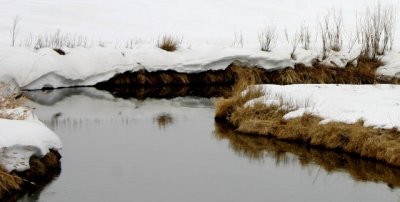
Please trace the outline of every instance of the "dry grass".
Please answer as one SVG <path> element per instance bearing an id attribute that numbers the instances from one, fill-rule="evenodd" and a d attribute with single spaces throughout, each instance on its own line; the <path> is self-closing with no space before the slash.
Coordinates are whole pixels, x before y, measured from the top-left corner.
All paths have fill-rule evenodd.
<path id="1" fill-rule="evenodd" d="M 35 157 L 31 157 L 30 162 L 30 169 L 26 171 L 18 173 L 13 171 L 10 173 L 6 172 L 4 169 L 0 168 L 0 201 L 11 199 L 8 201 L 14 201 L 18 195 L 18 193 L 22 191 L 26 188 L 33 185 L 37 188 L 40 188 L 40 186 L 45 186 L 46 182 L 54 176 L 46 176 L 49 175 L 57 174 L 57 172 L 53 173 L 54 170 L 60 170 L 61 165 L 60 161 L 61 155 L 56 151 L 52 150 L 41 159 Z"/>
<path id="2" fill-rule="evenodd" d="M 275 47 L 278 36 L 277 34 L 276 27 L 274 24 L 271 24 L 267 26 L 259 33 L 258 38 L 261 50 L 262 51 L 271 52 L 271 50 Z"/>
<path id="3" fill-rule="evenodd" d="M 249 100 L 262 96 L 262 92 L 258 89 L 252 88 L 248 88 L 250 85 L 262 83 L 263 72 L 261 69 L 253 68 L 247 68 L 233 67 L 233 71 L 236 77 L 235 80 L 235 84 L 232 88 L 232 94 L 230 98 L 222 98 L 218 99 L 215 103 L 216 113 L 215 118 L 220 120 L 220 118 L 224 119 L 230 116 L 231 112 L 235 111 L 234 106 L 240 106 Z M 242 91 L 246 90 L 247 89 L 246 93 L 242 94 Z"/>
<path id="4" fill-rule="evenodd" d="M 177 37 L 170 35 L 163 35 L 160 40 L 160 37 L 157 42 L 157 47 L 166 51 L 172 52 L 178 49 L 180 46 L 182 42 L 182 38 Z"/>
<path id="5" fill-rule="evenodd" d="M 305 114 L 301 117 L 288 120 L 284 120 L 283 117 L 287 112 L 280 106 L 267 106 L 261 103 L 256 103 L 251 106 L 244 106 L 245 102 L 255 97 L 260 96 L 264 93 L 256 89 L 241 97 L 237 94 L 231 98 L 220 100 L 216 102 L 216 119 L 225 120 L 235 128 L 238 132 L 263 136 L 272 136 L 278 139 L 304 142 L 311 145 L 324 147 L 329 149 L 338 150 L 385 162 L 392 165 L 400 166 L 400 133 L 395 129 L 391 130 L 377 129 L 370 127 L 364 127 L 362 122 L 350 124 L 334 122 L 326 124 L 319 124 L 322 119 L 313 115 Z"/>
<path id="6" fill-rule="evenodd" d="M 20 120 L 25 118 L 26 114 L 27 113 L 20 113 L 9 111 L 6 110 L 10 109 L 14 109 L 21 106 L 25 103 L 26 99 L 26 98 L 22 96 L 18 93 L 11 93 L 6 92 L 6 86 L 0 86 L 0 118 L 7 119 L 15 119 Z"/>
<path id="7" fill-rule="evenodd" d="M 23 182 L 22 178 L 17 176 L 14 174 L 7 173 L 4 169 L 1 168 L 0 171 L 0 199 L 5 195 L 8 193 L 16 191 L 20 191 L 22 187 Z"/>
<path id="8" fill-rule="evenodd" d="M 328 84 L 366 84 L 387 83 L 396 84 L 400 83 L 400 79 L 396 78 L 376 77 L 376 69 L 383 64 L 380 61 L 359 59 L 356 66 L 348 64 L 346 68 L 328 66 L 317 63 L 310 67 L 302 64 L 296 64 L 294 68 L 289 67 L 277 70 L 267 70 L 257 67 L 249 67 L 243 66 L 234 62 L 230 66 L 223 70 L 212 70 L 196 73 L 182 73 L 172 70 L 152 72 L 145 70 L 141 70 L 133 72 L 130 71 L 118 74 L 107 81 L 96 84 L 96 87 L 107 89 L 114 87 L 151 86 L 161 87 L 168 86 L 207 86 L 235 85 L 235 88 L 240 88 L 244 89 L 248 84 L 256 83 L 279 84 L 283 85 L 290 84 L 305 84 L 309 83 Z"/>
<path id="9" fill-rule="evenodd" d="M 400 83 L 400 79 L 394 78 L 382 78 L 376 76 L 376 69 L 383 64 L 379 61 L 373 60 L 359 60 L 357 66 L 353 66 L 349 64 L 346 68 L 334 67 L 330 67 L 323 65 L 315 63 L 313 67 L 309 67 L 302 64 L 298 64 L 293 68 L 288 68 L 267 72 L 263 77 L 263 83 L 278 84 L 284 85 L 291 84 L 306 84 L 310 83 L 315 84 L 368 84 L 385 83 L 396 84 Z"/>
<path id="10" fill-rule="evenodd" d="M 302 167 L 307 167 L 316 165 L 324 169 L 327 173 L 336 172 L 346 172 L 355 180 L 359 181 L 378 182 L 382 182 L 387 183 L 389 187 L 400 187 L 400 169 L 383 163 L 363 158 L 357 158 L 356 156 L 337 151 L 327 150 L 322 151 L 321 148 L 311 147 L 307 146 L 307 144 L 300 144 L 286 141 L 282 141 L 275 138 L 253 136 L 238 134 L 228 126 L 216 122 L 215 127 L 215 137 L 218 139 L 225 139 L 229 140 L 230 147 L 234 152 L 240 156 L 248 158 L 252 160 L 261 161 L 265 158 L 274 158 L 277 164 L 285 164 L 294 162 Z"/>

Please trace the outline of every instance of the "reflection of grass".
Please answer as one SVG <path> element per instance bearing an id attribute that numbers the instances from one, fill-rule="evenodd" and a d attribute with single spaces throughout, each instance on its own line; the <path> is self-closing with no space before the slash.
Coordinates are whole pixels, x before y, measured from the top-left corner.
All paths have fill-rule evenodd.
<path id="1" fill-rule="evenodd" d="M 234 152 L 243 157 L 249 158 L 253 160 L 262 160 L 267 156 L 275 158 L 277 164 L 285 164 L 294 162 L 289 157 L 295 155 L 302 167 L 306 167 L 315 164 L 320 166 L 328 172 L 347 172 L 354 180 L 361 181 L 382 182 L 386 183 L 391 187 L 400 187 L 400 169 L 395 167 L 390 166 L 380 162 L 368 159 L 361 158 L 344 153 L 336 152 L 332 150 L 322 150 L 318 148 L 311 148 L 304 144 L 282 141 L 274 138 L 251 136 L 235 133 L 232 129 L 219 123 L 215 123 L 215 137 L 220 140 L 225 139 L 229 140 L 230 146 Z"/>
<path id="2" fill-rule="evenodd" d="M 154 120 L 152 121 L 157 123 L 159 128 L 161 129 L 165 129 L 166 128 L 170 125 L 173 124 L 174 121 L 172 116 L 171 115 L 166 113 L 163 113 L 158 115 L 153 119 Z"/>

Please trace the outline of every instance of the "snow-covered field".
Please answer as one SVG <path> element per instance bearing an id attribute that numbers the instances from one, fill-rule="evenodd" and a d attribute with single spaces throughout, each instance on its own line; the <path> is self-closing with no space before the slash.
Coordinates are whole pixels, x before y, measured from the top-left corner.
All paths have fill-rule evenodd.
<path id="1" fill-rule="evenodd" d="M 288 119 L 302 116 L 306 112 L 318 116 L 322 118 L 321 124 L 332 122 L 355 123 L 360 120 L 364 121 L 364 126 L 370 126 L 378 128 L 390 129 L 395 128 L 400 128 L 400 86 L 396 85 L 319 85 L 312 84 L 308 85 L 289 85 L 285 86 L 275 85 L 260 85 L 261 89 L 265 92 L 265 96 L 251 100 L 245 104 L 250 105 L 256 102 L 261 102 L 267 105 L 280 105 L 289 111 L 283 118 Z"/>
<path id="2" fill-rule="evenodd" d="M 8 0 L 1 0 L 0 25 L 0 81 L 14 81 L 17 85 L 27 89 L 37 89 L 45 86 L 62 87 L 80 85 L 90 85 L 108 79 L 117 72 L 145 68 L 151 71 L 166 69 L 174 69 L 181 72 L 195 72 L 213 69 L 222 69 L 235 60 L 239 60 L 254 65 L 259 65 L 267 69 L 288 67 L 296 63 L 308 63 L 321 56 L 321 46 L 319 32 L 319 23 L 331 8 L 342 9 L 344 32 L 343 52 L 330 55 L 326 62 L 333 61 L 341 67 L 358 54 L 357 45 L 349 52 L 347 41 L 354 31 L 356 23 L 356 14 L 362 15 L 368 5 L 371 9 L 377 1 L 373 0 L 342 0 L 336 1 L 314 0 L 303 2 L 292 0 L 275 1 L 269 0 L 255 0 L 251 1 L 225 0 L 218 1 L 204 0 L 191 1 L 175 0 L 166 1 L 146 0 L 116 0 L 112 2 L 101 2 L 93 0 L 22 0 L 18 1 Z M 48 48 L 33 50 L 38 36 L 52 35 L 58 30 L 64 35 L 84 37 L 88 45 L 84 48 L 62 48 L 68 55 L 62 56 Z M 296 59 L 290 59 L 291 45 L 285 38 L 284 30 L 286 29 L 290 40 L 302 23 L 308 25 L 311 33 L 311 50 L 307 51 L 300 47 L 295 51 Z M 268 24 L 275 24 L 278 36 L 277 44 L 271 53 L 259 51 L 258 34 Z M 164 34 L 171 34 L 178 37 L 183 37 L 183 43 L 177 52 L 166 52 L 155 47 L 157 38 Z M 383 59 L 387 64 L 378 71 L 379 74 L 393 76 L 400 71 L 400 61 L 394 59 L 400 57 L 399 51 L 400 44 L 395 40 L 395 50 Z M 11 28 L 16 15 L 20 17 L 15 47 L 11 47 Z M 382 5 L 389 4 L 396 8 L 400 5 L 399 1 L 381 0 Z M 243 45 L 237 44 L 243 37 Z"/>

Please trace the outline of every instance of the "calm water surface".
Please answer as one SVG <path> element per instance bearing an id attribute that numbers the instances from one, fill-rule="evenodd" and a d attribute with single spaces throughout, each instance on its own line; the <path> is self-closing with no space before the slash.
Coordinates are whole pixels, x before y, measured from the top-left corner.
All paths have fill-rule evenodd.
<path id="1" fill-rule="evenodd" d="M 400 170 L 386 165 L 333 152 L 327 152 L 265 138 L 258 138 L 239 135 L 225 127 L 215 123 L 213 117 L 214 111 L 212 98 L 185 97 L 170 99 L 148 99 L 144 100 L 115 98 L 109 93 L 89 88 L 80 89 L 64 89 L 47 92 L 30 92 L 33 101 L 28 104 L 36 108 L 36 113 L 44 123 L 58 134 L 63 141 L 62 160 L 62 171 L 60 176 L 38 193 L 24 196 L 20 201 L 80 201 L 84 202 L 91 201 L 217 201 L 316 201 L 400 201 Z"/>

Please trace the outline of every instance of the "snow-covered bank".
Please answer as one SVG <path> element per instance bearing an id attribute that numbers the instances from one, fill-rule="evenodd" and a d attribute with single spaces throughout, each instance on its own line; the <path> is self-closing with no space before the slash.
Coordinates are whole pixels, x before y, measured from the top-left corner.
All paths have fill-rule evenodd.
<path id="1" fill-rule="evenodd" d="M 226 69 L 231 63 L 238 61 L 247 66 L 256 66 L 270 70 L 291 67 L 300 62 L 309 66 L 316 60 L 322 58 L 318 52 L 309 50 L 297 50 L 296 55 L 296 61 L 290 58 L 289 50 L 285 48 L 277 49 L 272 52 L 264 52 L 254 48 L 237 48 L 227 47 L 223 48 L 209 45 L 187 49 L 180 49 L 175 52 L 168 52 L 153 46 L 139 49 L 127 49 L 122 50 L 110 48 L 81 48 L 67 49 L 67 55 L 60 55 L 49 47 L 35 51 L 25 48 L 10 48 L 0 49 L 0 82 L 10 82 L 25 89 L 41 89 L 45 87 L 55 88 L 77 86 L 89 86 L 109 79 L 118 73 L 129 71 L 136 71 L 144 69 L 150 72 L 168 70 L 172 70 L 183 73 L 196 73 L 211 70 L 219 70 Z M 396 76 L 400 70 L 400 64 L 396 58 L 400 58 L 400 54 L 391 52 L 383 61 L 387 64 L 379 68 L 378 73 L 391 77 Z M 321 63 L 336 67 L 345 67 L 347 63 L 358 56 L 355 52 L 348 54 L 343 51 L 331 55 Z"/>
<path id="2" fill-rule="evenodd" d="M 364 127 L 372 126 L 372 127 L 388 129 L 395 128 L 400 128 L 400 86 L 394 85 L 289 85 L 285 86 L 273 85 L 260 85 L 259 87 L 265 92 L 265 96 L 251 100 L 246 104 L 249 105 L 256 102 L 261 102 L 267 105 L 275 104 L 283 106 L 290 111 L 282 118 L 289 119 L 300 117 L 305 113 L 309 113 L 322 118 L 321 124 L 332 122 L 355 123 L 360 120 L 364 121 Z"/>
<path id="3" fill-rule="evenodd" d="M 80 48 L 70 49 L 66 55 L 60 55 L 51 49 L 41 49 L 37 52 L 24 48 L 14 48 L 0 49 L 0 81 L 14 81 L 18 86 L 28 89 L 40 89 L 44 87 L 63 87 L 93 85 L 99 82 L 108 80 L 117 73 L 121 73 L 127 71 L 137 71 L 141 69 L 145 69 L 149 71 L 174 70 L 178 72 L 189 73 L 201 72 L 209 70 L 218 70 L 227 68 L 233 62 L 237 60 L 249 65 L 256 65 L 268 69 L 272 69 L 289 67 L 299 62 L 309 64 L 318 56 L 311 51 L 304 51 L 299 56 L 297 61 L 291 60 L 288 51 L 278 51 L 270 53 L 261 51 L 255 49 L 233 48 L 224 48 L 213 46 L 206 46 L 189 49 L 181 49 L 175 52 L 168 52 L 152 46 L 146 48 L 131 50 L 123 50 L 104 48 Z"/>
<path id="4" fill-rule="evenodd" d="M 29 109 L 17 108 L 15 109 L 7 109 L 8 113 L 25 111 L 26 115 L 24 116 L 24 120 L 13 120 L 0 118 L 0 166 L 9 172 L 13 170 L 22 171 L 29 169 L 30 167 L 29 163 L 30 157 L 35 156 L 40 158 L 44 156 L 52 149 L 58 150 L 62 148 L 62 144 L 61 141 L 57 135 L 49 129 L 41 122 L 38 119 Z"/>

